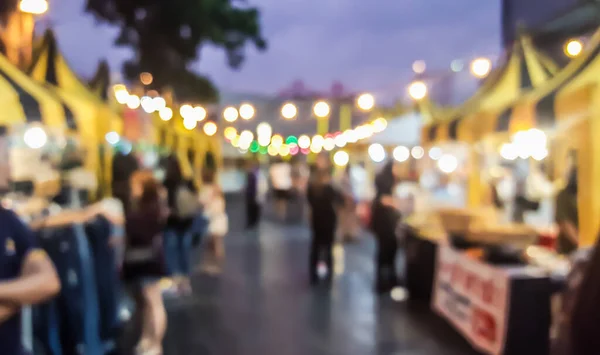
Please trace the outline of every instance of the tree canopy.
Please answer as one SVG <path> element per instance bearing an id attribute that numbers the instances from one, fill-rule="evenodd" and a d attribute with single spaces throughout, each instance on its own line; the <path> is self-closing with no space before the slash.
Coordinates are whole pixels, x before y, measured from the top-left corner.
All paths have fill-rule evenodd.
<path id="1" fill-rule="evenodd" d="M 218 92 L 208 77 L 196 74 L 191 68 L 191 64 L 199 58 L 201 48 L 205 45 L 211 44 L 225 51 L 229 66 L 237 70 L 244 63 L 246 45 L 253 45 L 260 50 L 266 49 L 266 42 L 261 32 L 260 15 L 258 8 L 247 6 L 238 6 L 233 0 L 87 0 L 86 11 L 93 14 L 98 20 L 120 27 L 120 33 L 116 39 L 116 45 L 131 48 L 136 55 L 124 64 L 123 71 L 126 77 L 131 80 L 137 80 L 141 72 L 150 72 L 153 76 L 152 89 L 170 87 L 174 90 L 177 97 L 184 100 L 210 101 L 218 99 Z"/>

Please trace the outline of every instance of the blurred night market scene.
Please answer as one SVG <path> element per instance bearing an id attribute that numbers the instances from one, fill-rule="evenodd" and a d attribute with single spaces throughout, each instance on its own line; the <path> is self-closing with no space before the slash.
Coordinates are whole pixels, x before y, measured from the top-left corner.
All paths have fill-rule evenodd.
<path id="1" fill-rule="evenodd" d="M 0 15 L 0 355 L 599 355 L 600 349 L 600 0 L 377 0 L 373 1 L 179 0 L 1 0 Z"/>

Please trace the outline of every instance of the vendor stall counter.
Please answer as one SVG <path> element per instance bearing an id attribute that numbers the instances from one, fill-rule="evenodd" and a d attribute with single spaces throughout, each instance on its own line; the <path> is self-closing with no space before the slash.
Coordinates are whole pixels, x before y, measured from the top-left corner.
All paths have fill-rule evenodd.
<path id="1" fill-rule="evenodd" d="M 551 295 L 553 291 L 553 283 L 551 275 L 544 268 L 533 266 L 495 265 L 477 259 L 463 251 L 456 249 L 440 239 L 423 236 L 411 229 L 406 238 L 406 258 L 407 286 L 411 300 L 430 301 L 433 311 L 442 317 L 478 350 L 485 354 L 537 354 L 544 355 L 549 353 L 549 338 L 551 322 Z"/>

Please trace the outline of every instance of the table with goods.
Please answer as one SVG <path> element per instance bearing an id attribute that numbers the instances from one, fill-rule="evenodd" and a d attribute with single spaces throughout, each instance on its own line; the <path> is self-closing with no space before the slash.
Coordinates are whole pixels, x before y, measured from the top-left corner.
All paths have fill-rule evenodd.
<path id="1" fill-rule="evenodd" d="M 406 283 L 411 299 L 430 303 L 433 311 L 444 319 L 479 351 L 486 354 L 548 354 L 552 319 L 552 296 L 569 272 L 569 262 L 539 241 L 547 239 L 547 231 L 541 231 L 523 224 L 500 224 L 492 209 L 449 209 L 445 208 L 421 213 L 409 217 L 406 222 L 408 231 L 405 235 L 406 259 Z"/>

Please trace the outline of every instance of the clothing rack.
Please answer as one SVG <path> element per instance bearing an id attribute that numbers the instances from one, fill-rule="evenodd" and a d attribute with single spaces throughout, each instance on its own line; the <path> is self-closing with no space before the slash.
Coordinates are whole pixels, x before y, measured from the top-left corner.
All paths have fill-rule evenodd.
<path id="1" fill-rule="evenodd" d="M 23 312 L 24 322 L 24 347 L 35 354 L 40 353 L 51 355 L 108 355 L 116 353 L 117 337 L 121 326 L 118 316 L 121 295 L 117 263 L 117 253 L 110 238 L 122 234 L 124 217 L 115 206 L 115 201 L 102 201 L 84 208 L 78 207 L 75 200 L 75 208 L 65 208 L 49 202 L 37 201 L 33 198 L 15 194 L 4 198 L 3 203 L 15 210 L 34 232 L 39 246 L 46 251 L 56 268 L 62 286 L 61 293 L 49 302 L 31 307 Z"/>

